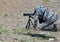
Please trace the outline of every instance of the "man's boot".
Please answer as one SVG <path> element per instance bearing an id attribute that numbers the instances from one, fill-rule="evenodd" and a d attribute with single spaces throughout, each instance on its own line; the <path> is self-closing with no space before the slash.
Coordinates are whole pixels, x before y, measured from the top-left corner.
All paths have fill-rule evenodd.
<path id="1" fill-rule="evenodd" d="M 57 28 L 57 24 L 53 24 L 53 31 L 57 32 L 59 30 Z"/>

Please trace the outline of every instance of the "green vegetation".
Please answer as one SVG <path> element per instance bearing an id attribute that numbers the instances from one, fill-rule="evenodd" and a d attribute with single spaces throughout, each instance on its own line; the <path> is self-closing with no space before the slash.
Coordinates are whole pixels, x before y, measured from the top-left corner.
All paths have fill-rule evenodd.
<path id="1" fill-rule="evenodd" d="M 8 30 L 2 26 L 0 26 L 0 34 L 4 33 L 8 33 L 7 32 L 11 34 L 12 35 L 16 35 L 21 38 L 20 39 L 19 41 L 22 42 L 38 42 L 47 40 L 49 40 L 44 38 L 38 37 L 32 37 L 28 35 L 25 35 L 29 33 L 34 34 L 40 34 L 41 32 L 42 31 L 37 31 L 31 30 L 33 29 L 28 30 L 24 28 L 20 28 L 16 29 Z M 47 32 L 48 33 L 44 33 L 49 36 L 53 36 L 53 35 Z M 14 41 L 13 39 L 14 42 L 18 40 L 17 37 Z M 60 38 L 60 36 L 55 36 L 58 38 Z M 1 38 L 0 37 L 0 39 L 1 39 Z"/>
<path id="2" fill-rule="evenodd" d="M 8 31 L 9 30 L 3 29 L 5 28 L 0 28 L 0 33 L 1 35 L 4 31 L 4 33 Z"/>
<path id="3" fill-rule="evenodd" d="M 0 34 L 8 32 L 8 30 L 2 26 L 0 26 Z"/>
<path id="4" fill-rule="evenodd" d="M 5 17 L 3 18 L 11 17 L 13 15 L 9 14 L 5 13 L 7 14 L 2 15 Z"/>
<path id="5" fill-rule="evenodd" d="M 8 15 L 9 14 L 4 14 L 4 18 L 6 18 Z"/>
<path id="6" fill-rule="evenodd" d="M 33 38 L 29 36 L 24 35 L 20 35 L 21 39 L 21 42 L 33 42 Z"/>
<path id="7" fill-rule="evenodd" d="M 41 0 L 45 2 L 50 2 L 50 0 Z"/>
<path id="8" fill-rule="evenodd" d="M 24 29 L 20 28 L 18 29 L 12 29 L 12 32 L 10 33 L 15 34 L 19 34 L 17 35 L 23 34 L 28 32 L 28 30 L 27 30 L 23 28 Z"/>

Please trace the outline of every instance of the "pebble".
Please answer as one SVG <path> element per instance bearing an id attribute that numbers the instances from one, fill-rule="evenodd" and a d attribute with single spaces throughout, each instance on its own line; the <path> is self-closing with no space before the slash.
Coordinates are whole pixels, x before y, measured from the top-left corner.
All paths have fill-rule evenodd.
<path id="1" fill-rule="evenodd" d="M 1 40 L 0 42 L 2 42 Z"/>
<path id="2" fill-rule="evenodd" d="M 53 38 L 49 38 L 49 42 L 50 41 L 56 40 Z"/>

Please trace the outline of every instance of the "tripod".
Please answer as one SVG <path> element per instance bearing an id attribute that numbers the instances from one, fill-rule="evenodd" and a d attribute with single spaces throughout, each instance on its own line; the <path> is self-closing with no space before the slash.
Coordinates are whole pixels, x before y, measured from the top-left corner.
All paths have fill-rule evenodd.
<path id="1" fill-rule="evenodd" d="M 29 29 L 32 23 L 32 27 L 33 25 L 31 18 L 33 18 L 30 14 L 26 27 L 26 29 Z"/>

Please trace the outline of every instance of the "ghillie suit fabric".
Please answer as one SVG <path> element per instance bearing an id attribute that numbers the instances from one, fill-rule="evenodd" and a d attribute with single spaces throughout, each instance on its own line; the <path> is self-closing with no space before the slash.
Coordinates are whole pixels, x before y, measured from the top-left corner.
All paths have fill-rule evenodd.
<path id="1" fill-rule="evenodd" d="M 37 22 L 39 19 L 39 23 L 44 23 L 42 27 L 43 28 L 48 27 L 50 25 L 54 24 L 54 23 L 58 18 L 57 14 L 53 12 L 53 11 L 49 9 L 44 7 L 45 6 L 36 6 L 35 9 L 36 13 L 35 11 L 34 18 L 34 28 L 38 27 L 37 26 Z"/>

